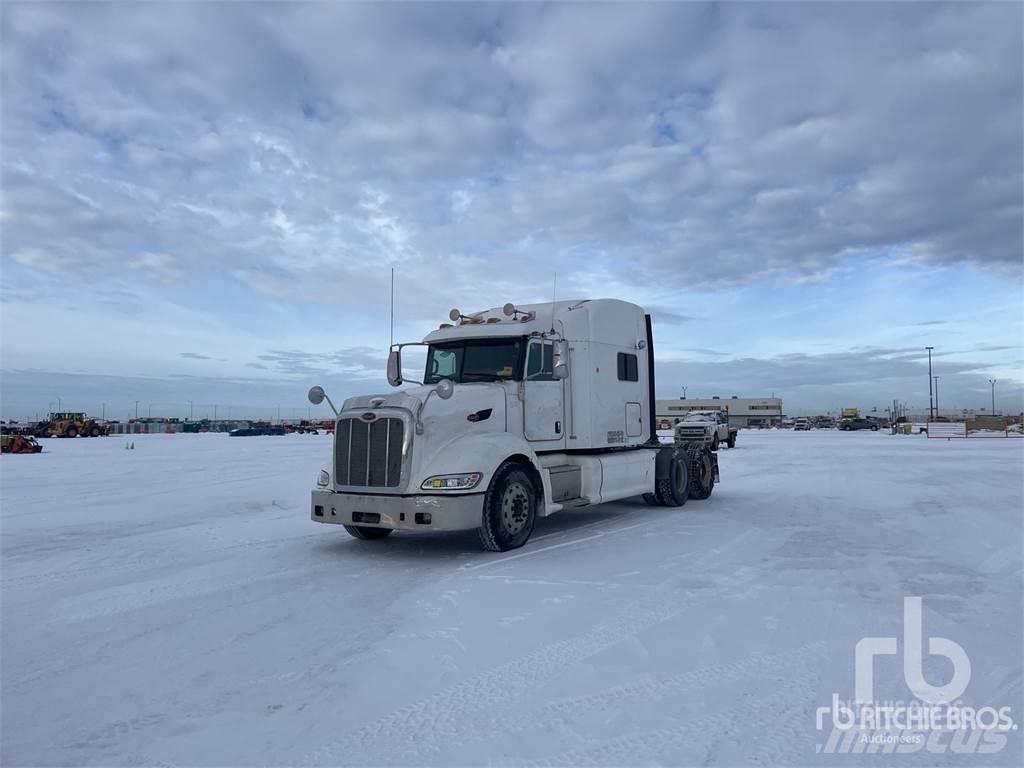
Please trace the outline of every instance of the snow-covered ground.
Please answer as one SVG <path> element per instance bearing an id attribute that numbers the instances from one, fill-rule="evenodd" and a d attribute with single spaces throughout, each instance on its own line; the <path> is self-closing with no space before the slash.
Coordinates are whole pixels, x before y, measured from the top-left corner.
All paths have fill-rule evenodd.
<path id="1" fill-rule="evenodd" d="M 854 645 L 865 636 L 902 637 L 904 596 L 924 598 L 924 635 L 947 637 L 964 647 L 973 668 L 964 703 L 1011 708 L 1014 721 L 1022 721 L 1022 505 L 1024 440 L 943 441 L 868 432 L 741 432 L 738 449 L 721 451 L 722 482 L 711 499 L 673 510 L 623 502 L 541 520 L 527 548 L 502 554 L 480 552 L 475 535 L 395 535 L 381 542 L 360 541 L 308 519 L 308 491 L 330 448 L 327 436 L 241 438 L 211 435 L 137 436 L 134 451 L 125 451 L 123 438 L 45 442 L 46 454 L 0 458 L 2 491 L 2 764 L 6 765 L 500 764 L 619 765 L 776 764 L 1021 764 L 1019 730 L 995 754 L 830 754 L 815 751 L 830 735 L 815 728 L 815 708 L 853 695 Z M 900 656 L 875 660 L 875 697 L 908 699 Z M 950 678 L 950 663 L 926 653 L 925 676 L 937 686 Z"/>

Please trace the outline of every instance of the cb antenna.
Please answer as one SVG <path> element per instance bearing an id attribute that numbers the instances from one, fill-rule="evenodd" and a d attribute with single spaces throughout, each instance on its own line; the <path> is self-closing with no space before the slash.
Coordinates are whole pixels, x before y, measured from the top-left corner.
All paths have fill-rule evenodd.
<path id="1" fill-rule="evenodd" d="M 394 266 L 391 269 L 391 284 L 390 307 L 390 332 L 389 351 L 391 346 L 393 346 L 394 328 Z"/>
<path id="2" fill-rule="evenodd" d="M 554 321 L 555 309 L 555 305 L 557 290 L 557 273 L 553 273 L 553 292 L 552 299 L 551 322 L 551 334 L 555 333 Z"/>

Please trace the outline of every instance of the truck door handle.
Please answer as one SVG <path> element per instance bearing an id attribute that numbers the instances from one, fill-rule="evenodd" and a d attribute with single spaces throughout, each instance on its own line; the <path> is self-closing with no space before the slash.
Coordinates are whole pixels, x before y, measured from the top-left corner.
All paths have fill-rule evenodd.
<path id="1" fill-rule="evenodd" d="M 561 422 L 557 420 L 556 419 L 555 426 L 555 430 L 556 434 L 561 434 Z"/>

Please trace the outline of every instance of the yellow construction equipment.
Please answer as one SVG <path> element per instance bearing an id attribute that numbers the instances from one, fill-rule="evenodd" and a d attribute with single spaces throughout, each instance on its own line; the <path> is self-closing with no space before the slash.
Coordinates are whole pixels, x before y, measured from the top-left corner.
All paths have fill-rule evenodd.
<path id="1" fill-rule="evenodd" d="M 94 419 L 90 418 L 83 412 L 52 412 L 47 420 L 39 424 L 36 430 L 36 437 L 96 437 L 106 435 L 108 430 Z"/>

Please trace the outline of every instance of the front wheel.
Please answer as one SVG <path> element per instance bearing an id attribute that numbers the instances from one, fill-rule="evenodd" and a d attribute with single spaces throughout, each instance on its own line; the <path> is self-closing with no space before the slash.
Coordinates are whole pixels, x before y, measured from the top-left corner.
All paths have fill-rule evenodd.
<path id="1" fill-rule="evenodd" d="M 481 523 L 479 534 L 484 549 L 492 551 L 506 551 L 523 546 L 532 534 L 536 518 L 537 506 L 537 496 L 532 480 L 520 464 L 506 463 L 501 466 L 495 474 L 484 497 Z"/>
<path id="2" fill-rule="evenodd" d="M 344 529 L 353 537 L 364 540 L 377 540 L 385 538 L 393 532 L 393 529 L 387 528 L 378 528 L 365 526 L 343 525 Z"/>

